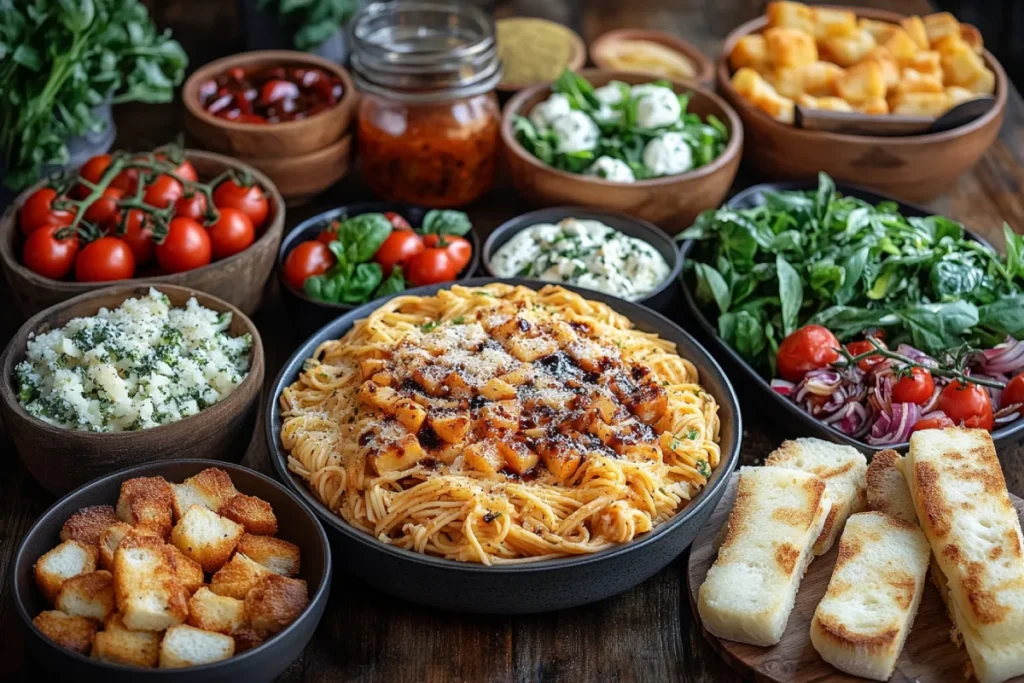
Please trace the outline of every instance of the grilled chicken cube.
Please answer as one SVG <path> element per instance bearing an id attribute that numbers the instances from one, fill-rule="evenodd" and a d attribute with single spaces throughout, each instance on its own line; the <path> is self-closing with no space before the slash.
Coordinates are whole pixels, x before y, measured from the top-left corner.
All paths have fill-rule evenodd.
<path id="1" fill-rule="evenodd" d="M 452 371 L 445 377 L 444 384 L 448 391 L 448 395 L 459 398 L 469 398 L 472 394 L 472 388 L 462 377 L 458 372 Z"/>
<path id="2" fill-rule="evenodd" d="M 531 324 L 525 319 L 518 317 L 511 317 L 489 328 L 488 332 L 491 337 L 502 342 L 514 337 L 520 338 L 525 335 L 536 334 Z"/>
<path id="3" fill-rule="evenodd" d="M 607 396 L 600 396 L 591 402 L 590 407 L 603 422 L 610 424 L 615 420 L 619 410 L 619 406 Z"/>
<path id="4" fill-rule="evenodd" d="M 490 400 L 495 401 L 513 399 L 517 397 L 516 387 L 501 378 L 491 378 L 480 390 L 480 394 Z"/>
<path id="5" fill-rule="evenodd" d="M 459 411 L 455 412 L 446 412 L 430 416 L 430 424 L 439 438 L 448 443 L 458 443 L 464 440 L 468 434 L 471 422 L 469 415 L 465 412 Z"/>
<path id="6" fill-rule="evenodd" d="M 372 376 L 372 381 L 379 385 L 384 386 L 388 386 L 392 384 L 393 378 L 390 372 L 382 371 L 377 373 Z"/>
<path id="7" fill-rule="evenodd" d="M 468 445 L 463 454 L 466 464 L 473 469 L 481 472 L 493 474 L 499 472 L 506 464 L 505 460 L 499 452 L 496 443 L 491 439 Z"/>
<path id="8" fill-rule="evenodd" d="M 386 369 L 386 360 L 375 358 L 361 360 L 360 367 L 363 380 L 371 378 L 375 374 Z"/>
<path id="9" fill-rule="evenodd" d="M 516 401 L 499 401 L 484 405 L 480 410 L 480 419 L 484 422 L 488 433 L 493 434 L 505 430 L 517 430 L 519 426 L 520 406 Z"/>
<path id="10" fill-rule="evenodd" d="M 428 455 L 414 435 L 409 434 L 402 437 L 397 441 L 386 446 L 377 453 L 370 455 L 369 459 L 374 469 L 378 474 L 409 469 Z"/>
<path id="11" fill-rule="evenodd" d="M 526 338 L 520 337 L 514 337 L 505 342 L 506 350 L 514 357 L 523 362 L 532 362 L 538 359 L 549 355 L 558 350 L 558 345 L 553 339 L 545 337 Z"/>
<path id="12" fill-rule="evenodd" d="M 615 428 L 599 419 L 596 415 L 587 428 L 587 431 L 600 439 L 602 443 L 607 445 L 613 442 L 617 435 Z"/>
<path id="13" fill-rule="evenodd" d="M 446 377 L 449 373 L 441 366 L 432 365 L 416 369 L 413 374 L 412 379 L 428 394 L 435 397 L 441 397 L 446 395 L 448 390 L 445 384 Z"/>
<path id="14" fill-rule="evenodd" d="M 399 397 L 396 391 L 390 387 L 384 386 L 380 386 L 371 380 L 363 383 L 360 388 L 358 393 L 358 397 L 363 403 L 381 410 L 388 414 L 393 414 L 397 402 Z"/>
<path id="15" fill-rule="evenodd" d="M 427 416 L 426 410 L 415 401 L 409 398 L 402 398 L 395 403 L 394 414 L 397 420 L 410 432 L 414 433 L 418 431 L 424 422 Z"/>
<path id="16" fill-rule="evenodd" d="M 538 444 L 537 451 L 541 460 L 552 475 L 563 481 L 569 479 L 577 470 L 582 462 L 582 456 L 580 452 L 566 441 L 553 439 L 545 439 Z"/>
<path id="17" fill-rule="evenodd" d="M 667 393 L 663 387 L 652 382 L 635 383 L 622 374 L 613 378 L 610 383 L 610 387 L 622 403 L 638 418 L 646 424 L 652 424 L 658 421 L 667 410 L 668 400 Z"/>
<path id="18" fill-rule="evenodd" d="M 581 339 L 567 345 L 565 351 L 580 367 L 589 372 L 601 372 L 605 363 L 608 359 L 617 360 L 609 355 L 611 351 L 588 339 Z"/>
<path id="19" fill-rule="evenodd" d="M 500 376 L 499 379 L 513 386 L 518 386 L 529 383 L 533 377 L 533 373 L 530 368 L 524 366 Z"/>
<path id="20" fill-rule="evenodd" d="M 521 442 L 516 441 L 510 442 L 503 441 L 498 443 L 497 450 L 510 470 L 521 475 L 533 468 L 537 463 L 539 459 L 538 455 L 529 449 L 526 445 Z"/>

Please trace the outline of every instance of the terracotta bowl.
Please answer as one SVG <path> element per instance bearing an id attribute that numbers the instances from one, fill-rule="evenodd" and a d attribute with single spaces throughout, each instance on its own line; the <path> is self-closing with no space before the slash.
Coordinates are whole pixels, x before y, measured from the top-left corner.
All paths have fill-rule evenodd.
<path id="1" fill-rule="evenodd" d="M 195 167 L 201 180 L 211 179 L 227 169 L 247 170 L 268 195 L 270 210 L 266 224 L 254 243 L 243 252 L 200 268 L 176 274 L 144 275 L 120 283 L 152 282 L 178 285 L 193 288 L 221 298 L 249 315 L 258 309 L 262 299 L 264 285 L 272 270 L 283 231 L 285 210 L 283 199 L 275 186 L 266 175 L 239 161 L 221 155 L 186 149 L 185 156 Z M 9 286 L 9 296 L 23 317 L 28 317 L 48 307 L 81 294 L 110 286 L 115 283 L 82 283 L 69 280 L 55 280 L 38 275 L 21 264 L 21 252 L 24 241 L 18 227 L 18 211 L 29 195 L 44 185 L 46 181 L 41 181 L 20 194 L 0 218 L 0 265 Z"/>
<path id="2" fill-rule="evenodd" d="M 606 51 L 617 42 L 632 40 L 643 40 L 662 45 L 684 56 L 693 64 L 695 72 L 694 80 L 703 86 L 713 88 L 715 76 L 714 62 L 691 44 L 669 33 L 651 29 L 641 29 L 627 28 L 609 31 L 601 35 L 590 44 L 589 51 L 591 61 L 599 68 L 607 70 L 614 70 L 614 66 L 606 57 Z M 660 77 L 656 74 L 645 73 L 649 78 Z"/>
<path id="3" fill-rule="evenodd" d="M 253 435 L 264 374 L 264 353 L 259 332 L 249 318 L 233 305 L 192 288 L 149 282 L 111 287 L 79 296 L 53 306 L 29 319 L 17 332 L 0 357 L 0 416 L 25 467 L 44 488 L 56 495 L 61 495 L 100 476 L 119 469 L 152 462 L 200 456 L 207 459 L 239 461 L 244 454 Z M 54 427 L 27 413 L 19 402 L 14 381 L 14 368 L 24 359 L 27 342 L 31 337 L 61 327 L 74 318 L 94 315 L 101 307 L 114 308 L 128 298 L 145 296 L 151 286 L 166 294 L 174 306 L 182 306 L 193 295 L 201 305 L 216 311 L 233 313 L 229 334 L 236 336 L 249 333 L 253 338 L 249 373 L 234 391 L 221 401 L 175 423 L 137 431 L 109 433 L 75 431 Z"/>
<path id="4" fill-rule="evenodd" d="M 335 142 L 323 148 L 305 154 L 287 157 L 260 157 L 246 158 L 246 162 L 260 170 L 274 181 L 285 201 L 286 206 L 292 207 L 303 204 L 344 177 L 350 169 L 354 151 L 353 134 L 348 133 Z"/>
<path id="5" fill-rule="evenodd" d="M 716 69 L 719 90 L 738 112 L 746 132 L 745 161 L 758 172 L 773 179 L 811 179 L 820 171 L 826 172 L 837 181 L 863 185 L 903 200 L 915 202 L 927 201 L 944 193 L 974 164 L 997 137 L 1005 112 L 1008 88 L 1007 76 L 999 63 L 987 50 L 982 56 L 996 77 L 995 104 L 986 114 L 958 128 L 936 134 L 896 137 L 877 137 L 804 130 L 776 121 L 743 99 L 732 86 L 727 57 L 738 39 L 745 35 L 762 31 L 767 26 L 767 18 L 761 17 L 741 25 L 726 37 Z M 840 8 L 857 12 L 857 16 L 897 23 L 903 15 L 889 11 L 847 7 Z"/>
<path id="6" fill-rule="evenodd" d="M 243 158 L 293 157 L 321 150 L 335 142 L 350 128 L 355 116 L 358 95 L 351 77 L 340 65 L 315 55 L 289 50 L 261 50 L 232 55 L 212 62 L 197 69 L 187 80 L 182 89 L 182 99 L 186 110 L 185 127 L 205 148 Z M 231 68 L 254 69 L 273 66 L 316 66 L 340 78 L 344 88 L 341 100 L 337 105 L 308 119 L 275 124 L 258 124 L 234 122 L 208 114 L 201 105 L 199 95 L 201 86 Z"/>
<path id="7" fill-rule="evenodd" d="M 703 116 L 714 113 L 729 130 L 730 138 L 722 154 L 707 165 L 686 173 L 627 183 L 618 183 L 591 176 L 570 173 L 550 167 L 524 149 L 515 138 L 511 125 L 515 116 L 528 114 L 532 107 L 549 96 L 549 85 L 538 86 L 518 92 L 504 107 L 501 131 L 512 181 L 517 191 L 530 203 L 541 206 L 580 205 L 623 213 L 655 223 L 672 234 L 687 228 L 701 211 L 719 206 L 729 190 L 738 168 L 743 141 L 741 121 L 731 107 L 711 91 L 701 86 L 672 81 L 675 92 L 692 92 L 689 110 Z M 634 84 L 651 82 L 652 76 L 632 73 L 585 70 L 579 74 L 598 88 L 613 80 Z"/>

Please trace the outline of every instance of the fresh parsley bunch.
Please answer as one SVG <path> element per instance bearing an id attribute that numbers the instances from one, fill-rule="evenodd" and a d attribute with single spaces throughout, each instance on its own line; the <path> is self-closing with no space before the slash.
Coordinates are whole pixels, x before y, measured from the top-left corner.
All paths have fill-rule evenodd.
<path id="1" fill-rule="evenodd" d="M 296 28 L 294 42 L 297 49 L 306 51 L 316 48 L 330 38 L 359 8 L 359 0 L 258 0 L 258 6 L 263 9 L 270 5 L 276 5 L 276 12 L 285 22 Z"/>

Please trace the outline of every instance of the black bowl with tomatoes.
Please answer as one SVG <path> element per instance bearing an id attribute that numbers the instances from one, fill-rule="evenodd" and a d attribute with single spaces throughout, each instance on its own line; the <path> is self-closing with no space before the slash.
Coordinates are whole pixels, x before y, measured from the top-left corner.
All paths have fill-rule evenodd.
<path id="1" fill-rule="evenodd" d="M 439 214 L 456 215 L 455 224 L 468 219 L 461 212 L 432 210 L 421 206 L 400 202 L 367 202 L 347 205 L 318 214 L 300 223 L 282 241 L 277 258 L 277 271 L 285 301 L 297 331 L 307 336 L 347 312 L 367 303 L 399 291 L 393 266 L 397 264 L 402 280 L 402 289 L 431 284 L 469 279 L 476 273 L 480 261 L 481 243 L 472 225 L 464 234 L 448 234 L 431 237 L 420 232 L 430 224 L 436 229 L 459 229 L 441 227 L 445 222 L 436 220 Z M 368 281 L 342 285 L 328 285 L 325 292 L 324 277 L 339 264 L 330 248 L 330 231 L 346 220 L 375 214 L 383 215 L 390 226 L 389 240 L 381 244 L 369 259 L 361 259 L 355 266 L 376 263 L 381 267 L 381 280 L 370 290 Z M 367 225 L 353 225 L 350 233 L 363 235 L 370 229 Z M 307 277 L 321 277 L 318 287 L 304 284 Z M 317 242 L 320 246 L 307 245 L 293 256 L 293 252 L 306 242 Z M 349 281 L 364 279 L 350 276 Z M 443 259 L 437 251 L 445 251 Z"/>

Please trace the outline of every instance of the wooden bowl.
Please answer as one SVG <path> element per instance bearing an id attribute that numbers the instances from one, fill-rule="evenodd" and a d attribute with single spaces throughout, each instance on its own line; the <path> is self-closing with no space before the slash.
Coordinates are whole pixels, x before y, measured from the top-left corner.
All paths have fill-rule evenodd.
<path id="1" fill-rule="evenodd" d="M 773 180 L 790 179 L 811 179 L 822 170 L 838 181 L 867 186 L 900 199 L 913 202 L 927 201 L 944 193 L 977 161 L 998 135 L 1004 116 L 1009 86 L 1005 72 L 997 60 L 986 50 L 982 57 L 996 76 L 995 104 L 988 113 L 961 127 L 935 134 L 898 137 L 864 136 L 805 130 L 778 122 L 743 99 L 732 86 L 727 58 L 738 39 L 745 35 L 763 30 L 767 25 L 767 17 L 760 17 L 741 25 L 726 37 L 717 66 L 718 89 L 740 114 L 748 139 L 745 148 L 745 161 L 757 171 Z M 882 10 L 842 7 L 870 19 L 898 22 L 903 15 Z"/>
<path id="2" fill-rule="evenodd" d="M 84 294 L 53 306 L 29 319 L 17 332 L 0 358 L 0 415 L 25 467 L 42 486 L 55 495 L 61 495 L 102 475 L 123 468 L 158 461 L 179 459 L 201 455 L 205 458 L 238 461 L 244 455 L 254 430 L 264 374 L 264 353 L 258 329 L 238 308 L 222 300 L 192 288 L 149 282 L 116 286 Z M 26 412 L 19 402 L 14 381 L 14 368 L 24 359 L 27 342 L 31 337 L 63 326 L 73 318 L 94 315 L 101 307 L 114 308 L 128 298 L 146 296 L 151 286 L 168 296 L 174 306 L 182 306 L 193 296 L 203 306 L 216 311 L 233 313 L 229 331 L 233 337 L 247 333 L 252 336 L 249 373 L 234 391 L 221 401 L 177 422 L 139 431 L 103 433 L 74 431 L 52 426 Z"/>
<path id="3" fill-rule="evenodd" d="M 264 174 L 244 163 L 221 155 L 185 149 L 185 157 L 194 165 L 200 179 L 210 179 L 227 169 L 247 170 L 264 189 L 270 205 L 267 223 L 254 243 L 243 252 L 200 268 L 180 273 L 137 277 L 123 282 L 134 283 L 141 281 L 172 284 L 196 289 L 221 298 L 250 315 L 258 309 L 262 298 L 264 285 L 272 270 L 283 231 L 285 211 L 283 199 L 272 181 Z M 44 185 L 46 181 L 41 181 L 18 196 L 0 219 L 0 266 L 7 280 L 11 298 L 23 317 L 28 317 L 48 307 L 81 294 L 110 286 L 112 282 L 84 283 L 66 280 L 55 280 L 38 275 L 21 264 L 22 237 L 18 225 L 18 212 L 29 195 Z"/>
<path id="4" fill-rule="evenodd" d="M 305 154 L 288 157 L 268 157 L 246 158 L 246 162 L 260 170 L 273 180 L 284 199 L 286 206 L 291 207 L 303 204 L 336 183 L 347 174 L 351 166 L 353 155 L 353 134 L 348 133 L 335 142 L 321 149 Z"/>
<path id="5" fill-rule="evenodd" d="M 607 59 L 605 52 L 617 42 L 632 40 L 641 40 L 659 44 L 681 54 L 691 62 L 695 71 L 694 81 L 705 87 L 713 88 L 715 77 L 714 62 L 691 44 L 669 33 L 657 30 L 628 28 L 609 31 L 601 35 L 590 44 L 589 51 L 590 59 L 598 68 L 606 70 L 615 70 L 614 65 Z M 650 78 L 659 78 L 658 74 L 640 72 Z"/>
<path id="6" fill-rule="evenodd" d="M 358 96 L 353 80 L 346 70 L 338 64 L 312 54 L 288 50 L 260 50 L 228 56 L 200 67 L 187 80 L 182 89 L 182 99 L 185 106 L 185 128 L 207 149 L 243 158 L 292 157 L 320 150 L 336 142 L 351 126 L 354 120 Z M 201 86 L 230 68 L 239 67 L 248 70 L 272 66 L 316 66 L 340 78 L 344 88 L 341 100 L 336 105 L 308 119 L 274 124 L 239 123 L 211 115 L 202 108 L 199 95 Z"/>
<path id="7" fill-rule="evenodd" d="M 727 126 L 730 138 L 721 155 L 709 164 L 686 173 L 627 183 L 618 183 L 591 176 L 566 172 L 547 165 L 524 149 L 516 139 L 512 129 L 515 115 L 524 115 L 549 95 L 549 85 L 538 86 L 518 92 L 504 107 L 501 131 L 512 182 L 519 194 L 532 204 L 543 206 L 578 205 L 623 213 L 658 224 L 672 235 L 690 226 L 700 211 L 719 206 L 729 190 L 739 165 L 744 133 L 738 116 L 726 102 L 702 86 L 672 81 L 676 93 L 692 92 L 689 110 L 703 116 L 714 114 Z M 579 74 L 597 87 L 616 79 L 633 85 L 652 81 L 650 76 L 632 73 L 585 70 Z"/>

